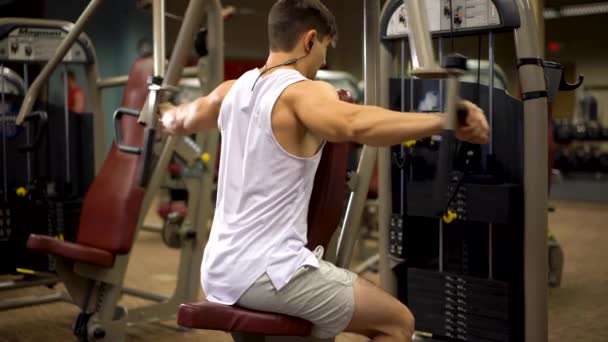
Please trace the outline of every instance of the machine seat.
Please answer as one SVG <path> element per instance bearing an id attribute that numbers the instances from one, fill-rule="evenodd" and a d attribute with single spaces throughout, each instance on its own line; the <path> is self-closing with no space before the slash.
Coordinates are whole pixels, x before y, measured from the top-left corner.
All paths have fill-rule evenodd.
<path id="1" fill-rule="evenodd" d="M 230 332 L 237 332 L 257 335 L 272 336 L 310 336 L 312 328 L 312 323 L 299 318 L 278 314 L 249 310 L 235 306 L 231 306 L 214 303 L 207 301 L 200 302 L 181 304 L 178 310 L 177 317 L 177 322 L 179 326 L 195 329 L 199 329 L 218 330 Z"/>
<path id="2" fill-rule="evenodd" d="M 47 254 L 63 257 L 67 259 L 107 268 L 112 267 L 114 260 L 114 255 L 107 251 L 93 247 L 88 246 L 71 242 L 58 240 L 50 236 L 45 235 L 31 234 L 27 242 L 27 248 Z"/>
<path id="3" fill-rule="evenodd" d="M 187 216 L 188 211 L 188 207 L 186 205 L 179 203 L 164 203 L 160 205 L 157 212 L 160 217 L 166 220 L 169 216 L 170 214 L 175 213 L 183 217 Z"/>

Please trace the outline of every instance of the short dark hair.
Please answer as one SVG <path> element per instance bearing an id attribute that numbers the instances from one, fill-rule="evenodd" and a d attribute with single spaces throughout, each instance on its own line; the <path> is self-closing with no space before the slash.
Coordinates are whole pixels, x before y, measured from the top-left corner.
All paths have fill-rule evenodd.
<path id="1" fill-rule="evenodd" d="M 76 75 L 75 75 L 74 71 L 73 71 L 69 69 L 68 68 L 67 74 L 68 78 L 75 80 L 76 79 Z"/>
<path id="2" fill-rule="evenodd" d="M 268 18 L 268 30 L 270 47 L 271 51 L 289 51 L 294 48 L 300 36 L 307 31 L 313 29 L 317 30 L 320 40 L 329 37 L 333 40 L 333 45 L 337 39 L 337 25 L 334 15 L 322 4 L 320 0 L 278 0 L 271 9 Z"/>

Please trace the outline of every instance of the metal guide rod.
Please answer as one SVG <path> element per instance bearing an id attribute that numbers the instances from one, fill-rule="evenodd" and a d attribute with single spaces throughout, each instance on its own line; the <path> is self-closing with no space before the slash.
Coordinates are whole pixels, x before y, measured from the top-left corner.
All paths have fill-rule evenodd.
<path id="1" fill-rule="evenodd" d="M 489 32 L 489 52 L 488 50 L 489 57 L 489 94 L 488 117 L 488 121 L 490 132 L 492 132 L 493 122 L 493 96 L 494 84 L 495 80 L 494 78 L 495 74 L 494 70 L 495 60 L 495 53 L 494 49 L 495 45 L 495 37 L 493 32 Z M 493 137 L 490 133 L 489 142 L 489 153 L 493 155 Z M 480 63 L 480 61 L 477 62 Z"/>
<path id="2" fill-rule="evenodd" d="M 492 135 L 493 127 L 493 97 L 495 77 L 494 71 L 495 65 L 495 37 L 492 31 L 489 34 L 488 44 L 489 66 L 489 87 L 488 96 L 488 124 L 490 133 L 489 142 L 489 154 L 493 155 L 493 133 Z M 488 278 L 493 280 L 493 224 L 489 222 L 488 227 Z M 478 64 L 482 61 L 478 60 Z"/>
<path id="3" fill-rule="evenodd" d="M 548 195 L 547 172 L 547 97 L 541 97 L 524 101 L 524 283 L 525 329 L 525 341 L 532 342 L 548 341 L 547 284 L 548 265 L 547 242 L 547 199 Z M 517 59 L 541 57 L 533 7 L 529 0 L 515 0 L 521 20 L 520 27 L 515 30 L 515 43 Z M 538 65 L 524 65 L 519 68 L 519 78 L 523 93 L 546 90 L 546 86 L 543 67 Z"/>
<path id="4" fill-rule="evenodd" d="M 26 153 L 27 167 L 27 178 L 28 184 L 32 179 L 32 172 L 31 157 L 31 153 L 29 150 Z M 29 86 L 29 81 L 28 68 L 27 64 L 23 64 L 24 84 L 24 91 L 27 93 Z M 29 146 L 31 142 L 31 140 L 30 133 L 31 135 L 30 128 L 31 128 L 29 125 L 25 127 L 26 144 Z"/>
<path id="5" fill-rule="evenodd" d="M 65 158 L 66 156 L 65 164 L 66 170 L 65 174 L 67 183 L 71 183 L 71 172 L 70 149 L 70 141 L 69 118 L 69 110 L 68 106 L 69 102 L 68 76 L 67 71 L 67 66 L 64 64 L 61 71 L 62 72 L 64 87 L 64 119 L 65 141 Z"/>
<path id="6" fill-rule="evenodd" d="M 392 269 L 392 264 L 389 253 L 390 247 L 389 233 L 390 225 L 390 218 L 392 209 L 391 182 L 391 158 L 390 147 L 383 147 L 378 149 L 378 216 L 379 236 L 378 240 L 380 257 L 379 264 L 380 286 L 391 295 L 397 296 L 397 284 L 396 277 Z M 391 75 L 391 63 L 392 57 L 391 52 L 386 44 L 380 44 L 379 63 L 379 79 L 384 81 L 378 83 L 378 104 L 385 108 L 389 108 L 389 82 L 385 81 L 390 79 Z M 386 3 L 383 12 L 383 14 L 386 10 Z"/>
<path id="7" fill-rule="evenodd" d="M 91 0 L 81 15 L 60 44 L 52 58 L 47 63 L 36 78 L 25 96 L 18 115 L 16 119 L 16 125 L 22 125 L 26 115 L 31 112 L 36 99 L 37 99 L 43 86 L 48 80 L 51 74 L 62 60 L 74 42 L 82 32 L 86 24 L 103 1 L 104 0 Z"/>
<path id="8" fill-rule="evenodd" d="M 100 79 L 97 82 L 96 86 L 100 89 L 117 87 L 126 85 L 128 79 L 128 75 L 122 75 L 120 76 L 116 76 Z M 198 67 L 183 67 L 182 77 L 196 77 L 198 74 Z"/>
<path id="9" fill-rule="evenodd" d="M 360 234 L 361 219 L 377 155 L 378 148 L 364 145 L 358 165 L 356 187 L 350 194 L 345 216 L 340 231 L 337 248 L 336 265 L 347 269 L 351 260 L 354 246 Z M 378 0 L 364 0 L 364 65 L 365 87 L 365 104 L 370 105 L 377 105 L 376 88 L 378 84 L 378 58 L 380 29 L 379 24 L 380 5 Z"/>
<path id="10" fill-rule="evenodd" d="M 153 10 L 153 54 L 154 76 L 164 77 L 165 73 L 166 47 L 165 36 L 165 20 L 164 16 L 165 10 L 165 0 L 153 0 L 152 6 Z"/>
<path id="11" fill-rule="evenodd" d="M 3 182 L 3 191 L 4 201 L 8 201 L 8 196 L 7 173 L 8 169 L 6 153 L 7 152 L 6 147 L 7 134 L 6 119 L 6 112 L 7 108 L 4 108 L 5 104 L 6 81 L 6 77 L 4 74 L 4 63 L 0 64 L 1 80 L 1 86 L 2 90 L 0 96 L 1 94 L 2 116 L 2 148 L 3 154 L 2 158 Z"/>

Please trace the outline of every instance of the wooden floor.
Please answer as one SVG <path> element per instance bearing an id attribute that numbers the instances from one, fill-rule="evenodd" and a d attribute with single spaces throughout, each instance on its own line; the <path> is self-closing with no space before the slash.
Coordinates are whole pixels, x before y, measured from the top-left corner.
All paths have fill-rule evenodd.
<path id="1" fill-rule="evenodd" d="M 567 202 L 556 202 L 556 213 L 550 214 L 550 227 L 562 244 L 566 257 L 562 287 L 550 290 L 549 303 L 549 331 L 550 341 L 570 341 L 603 342 L 608 341 L 608 243 L 608 205 Z M 0 312 L 0 342 L 43 341 L 76 341 L 71 332 L 71 325 L 78 310 L 73 305 L 65 303 L 55 303 L 33 307 Z M 158 234 L 142 233 L 134 248 L 132 260 L 127 276 L 127 286 L 170 295 L 174 285 L 179 253 L 164 246 Z M 210 331 L 180 332 L 174 323 L 169 322 L 149 323 L 132 326 L 128 330 L 128 341 L 232 341 L 227 334 Z M 50 289 L 42 288 L 0 292 L 0 300 L 21 296 L 51 293 Z M 366 341 L 366 339 L 350 334 L 342 334 L 337 341 L 344 342 Z M 127 307 L 140 305 L 146 302 L 126 296 L 121 303 Z M 367 278 L 375 280 L 378 276 L 368 273 Z"/>

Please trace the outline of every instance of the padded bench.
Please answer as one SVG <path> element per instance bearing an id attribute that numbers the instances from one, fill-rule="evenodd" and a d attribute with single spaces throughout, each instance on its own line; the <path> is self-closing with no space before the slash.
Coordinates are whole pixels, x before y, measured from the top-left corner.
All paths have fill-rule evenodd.
<path id="1" fill-rule="evenodd" d="M 70 260 L 104 268 L 112 268 L 117 255 L 128 254 L 133 244 L 144 194 L 144 189 L 138 185 L 138 177 L 142 159 L 140 155 L 121 152 L 114 143 L 102 166 L 85 195 L 77 236 L 75 242 L 62 241 L 49 236 L 32 234 L 28 239 L 27 246 L 30 250 L 61 257 Z M 130 108 L 139 109 L 143 107 L 148 93 L 147 78 L 153 71 L 153 62 L 151 57 L 143 57 L 133 63 L 123 95 L 122 106 Z M 143 146 L 144 136 L 144 127 L 138 123 L 136 117 L 126 116 L 122 120 L 122 134 L 124 143 L 131 146 Z"/>

